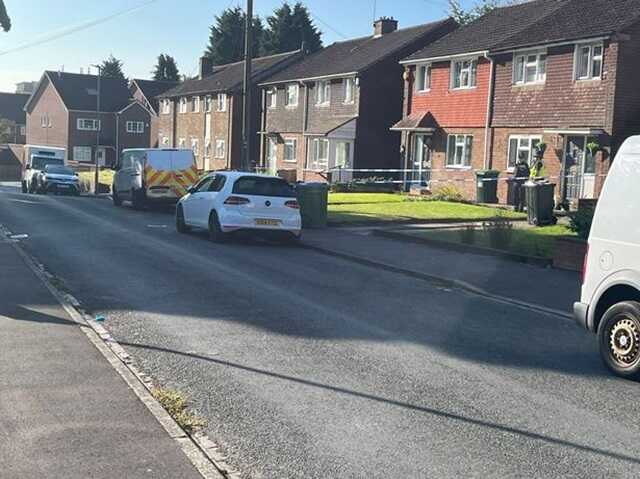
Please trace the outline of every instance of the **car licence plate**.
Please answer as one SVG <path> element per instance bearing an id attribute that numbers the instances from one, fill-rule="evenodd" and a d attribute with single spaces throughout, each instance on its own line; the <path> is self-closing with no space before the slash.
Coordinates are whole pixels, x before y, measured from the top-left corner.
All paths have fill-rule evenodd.
<path id="1" fill-rule="evenodd" d="M 255 219 L 255 224 L 261 226 L 277 226 L 280 224 L 280 220 L 274 219 Z"/>
<path id="2" fill-rule="evenodd" d="M 64 189 L 69 188 L 70 185 L 64 184 L 58 184 L 57 187 L 60 188 Z"/>

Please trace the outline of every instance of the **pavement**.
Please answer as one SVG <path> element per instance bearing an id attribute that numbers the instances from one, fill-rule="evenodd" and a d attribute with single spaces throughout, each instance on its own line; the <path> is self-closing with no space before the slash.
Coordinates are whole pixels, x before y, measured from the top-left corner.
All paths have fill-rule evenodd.
<path id="1" fill-rule="evenodd" d="M 633 478 L 640 476 L 640 403 L 629 399 L 638 394 L 638 384 L 612 377 L 600 362 L 595 337 L 569 320 L 406 275 L 305 248 L 245 240 L 212 245 L 202 233 L 176 234 L 171 211 L 135 211 L 128 207 L 115 208 L 108 201 L 80 198 L 24 195 L 0 189 L 0 222 L 16 234 L 27 234 L 20 246 L 39 259 L 88 310 L 106 317 L 105 326 L 147 374 L 164 385 L 187 392 L 196 412 L 209 420 L 206 432 L 241 476 L 255 478 L 522 477 Z M 465 265 L 476 256 L 466 256 L 448 267 L 463 268 L 460 277 L 482 280 L 485 285 L 514 283 L 528 285 L 526 274 L 501 279 L 515 271 L 495 258 L 481 257 L 485 267 Z M 527 268 L 522 271 L 561 285 L 558 271 Z M 357 253 L 362 254 L 369 236 L 349 234 Z M 304 241 L 314 241 L 310 231 Z"/>
<path id="2" fill-rule="evenodd" d="M 40 280 L 26 265 L 11 244 L 0 241 L 0 352 L 0 475 L 3 479 L 42 478 L 84 479 L 89 478 L 201 478 L 176 441 L 172 439 L 62 307 Z"/>

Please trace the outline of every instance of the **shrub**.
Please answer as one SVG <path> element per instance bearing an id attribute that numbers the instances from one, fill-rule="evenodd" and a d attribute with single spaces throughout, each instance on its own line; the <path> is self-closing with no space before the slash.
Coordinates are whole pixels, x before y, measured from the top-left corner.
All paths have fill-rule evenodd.
<path id="1" fill-rule="evenodd" d="M 592 224 L 595 210 L 591 207 L 584 207 L 575 212 L 571 213 L 569 216 L 570 218 L 569 229 L 578 235 L 578 237 L 584 240 L 588 239 Z"/>
<path id="2" fill-rule="evenodd" d="M 447 184 L 434 189 L 434 190 L 430 198 L 435 201 L 442 201 L 463 203 L 467 202 L 461 190 L 454 185 Z"/>
<path id="3" fill-rule="evenodd" d="M 490 246 L 495 249 L 508 249 L 512 241 L 513 233 L 513 222 L 506 217 L 502 211 L 498 211 L 498 214 L 495 219 L 483 223 L 483 229 L 487 232 Z"/>

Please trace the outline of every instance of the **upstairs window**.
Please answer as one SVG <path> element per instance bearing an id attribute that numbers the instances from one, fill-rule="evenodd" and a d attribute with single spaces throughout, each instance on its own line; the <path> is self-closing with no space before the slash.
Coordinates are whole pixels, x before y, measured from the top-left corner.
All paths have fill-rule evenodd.
<path id="1" fill-rule="evenodd" d="M 277 107 L 277 89 L 275 88 L 271 88 L 267 90 L 267 107 L 271 109 L 273 109 Z"/>
<path id="2" fill-rule="evenodd" d="M 328 106 L 330 103 L 331 86 L 330 81 L 321 81 L 316 83 L 316 105 L 321 106 Z"/>
<path id="3" fill-rule="evenodd" d="M 210 111 L 211 113 L 212 105 L 212 97 L 209 95 L 208 94 L 205 98 L 205 112 L 209 113 Z"/>
<path id="4" fill-rule="evenodd" d="M 162 101 L 162 113 L 165 114 L 170 114 L 171 110 L 171 101 L 168 99 L 166 99 Z"/>
<path id="5" fill-rule="evenodd" d="M 518 54 L 514 55 L 514 71 L 513 80 L 516 85 L 524 84 L 541 83 L 545 82 L 546 78 L 546 65 L 547 57 L 546 52 L 534 52 L 532 53 Z"/>
<path id="6" fill-rule="evenodd" d="M 344 80 L 344 104 L 350 104 L 354 103 L 355 95 L 355 78 L 348 78 Z"/>
<path id="7" fill-rule="evenodd" d="M 603 45 L 600 43 L 597 44 L 579 44 L 576 46 L 575 59 L 575 79 L 578 80 L 602 79 L 603 61 Z"/>
<path id="8" fill-rule="evenodd" d="M 95 119 L 77 119 L 77 129 L 83 131 L 98 131 L 100 128 L 100 121 Z"/>
<path id="9" fill-rule="evenodd" d="M 466 168 L 471 167 L 473 136 L 471 135 L 462 135 L 449 135 L 447 145 L 447 157 L 446 166 L 453 168 Z"/>
<path id="10" fill-rule="evenodd" d="M 217 111 L 220 112 L 225 112 L 227 108 L 227 95 L 223 93 L 221 93 L 217 95 Z"/>
<path id="11" fill-rule="evenodd" d="M 416 72 L 416 91 L 421 92 L 429 91 L 431 87 L 431 65 L 418 65 Z"/>
<path id="12" fill-rule="evenodd" d="M 144 122 L 138 121 L 127 121 L 126 124 L 126 132 L 129 133 L 136 134 L 140 134 L 144 133 Z"/>
<path id="13" fill-rule="evenodd" d="M 200 108 L 200 98 L 196 96 L 194 97 L 192 97 L 191 104 L 191 108 L 192 112 L 197 113 L 199 112 Z"/>
<path id="14" fill-rule="evenodd" d="M 179 107 L 179 112 L 182 113 L 186 113 L 187 111 L 187 98 L 180 98 Z"/>
<path id="15" fill-rule="evenodd" d="M 476 87 L 477 83 L 477 60 L 461 60 L 452 62 L 452 79 L 451 83 L 452 89 L 464 89 Z"/>
<path id="16" fill-rule="evenodd" d="M 297 107 L 298 105 L 299 88 L 297 84 L 291 84 L 286 86 L 286 91 L 285 102 L 286 106 L 291 107 Z"/>

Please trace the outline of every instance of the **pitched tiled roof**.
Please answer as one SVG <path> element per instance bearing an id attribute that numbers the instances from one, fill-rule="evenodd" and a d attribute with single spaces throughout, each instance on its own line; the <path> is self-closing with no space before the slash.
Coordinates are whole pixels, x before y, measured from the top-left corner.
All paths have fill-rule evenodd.
<path id="1" fill-rule="evenodd" d="M 192 79 L 181 83 L 177 86 L 159 95 L 158 98 L 180 96 L 194 94 L 225 92 L 236 90 L 242 86 L 244 79 L 244 61 L 214 67 L 212 74 L 206 76 L 202 79 Z M 254 58 L 252 62 L 252 75 L 253 81 L 259 81 L 267 74 L 280 66 L 284 66 L 301 54 L 299 50 L 265 57 Z"/>
<path id="2" fill-rule="evenodd" d="M 154 98 L 171 89 L 176 87 L 180 82 L 168 81 L 145 80 L 143 79 L 134 79 L 133 81 L 140 89 L 146 98 L 151 102 Z"/>
<path id="3" fill-rule="evenodd" d="M 30 96 L 29 94 L 4 93 L 0 93 L 0 119 L 7 119 L 18 124 L 24 125 L 26 122 L 26 112 L 24 111 L 24 107 Z"/>
<path id="4" fill-rule="evenodd" d="M 61 97 L 68 110 L 84 110 L 89 111 L 96 110 L 97 104 L 97 76 L 62 72 L 46 71 L 45 75 L 49 78 Z M 100 78 L 100 111 L 105 112 L 118 112 L 130 103 L 131 95 L 126 80 Z"/>
<path id="5" fill-rule="evenodd" d="M 448 24 L 455 24 L 451 18 L 413 27 L 397 30 L 378 37 L 370 36 L 335 43 L 309 56 L 302 61 L 268 78 L 264 83 L 276 83 L 286 81 L 362 72 L 379 61 L 389 56 L 400 53 L 404 47 Z"/>
<path id="6" fill-rule="evenodd" d="M 408 57 L 406 61 L 443 57 L 474 52 L 499 50 L 607 35 L 621 30 L 640 17 L 640 1 L 636 0 L 535 0 L 522 4 L 498 8 L 469 24 L 455 31 Z"/>
<path id="7" fill-rule="evenodd" d="M 428 112 L 418 112 L 404 118 L 395 124 L 391 129 L 395 131 L 408 130 L 433 129 L 440 128 L 432 113 L 427 111 Z"/>

